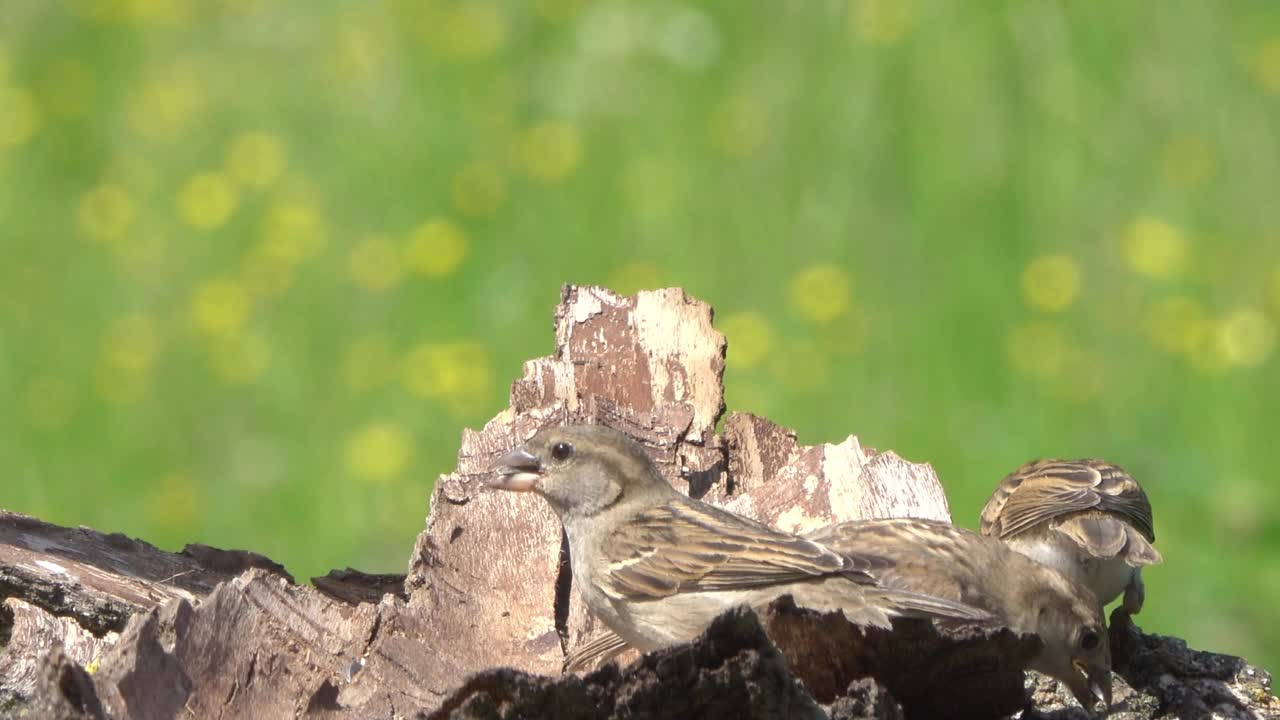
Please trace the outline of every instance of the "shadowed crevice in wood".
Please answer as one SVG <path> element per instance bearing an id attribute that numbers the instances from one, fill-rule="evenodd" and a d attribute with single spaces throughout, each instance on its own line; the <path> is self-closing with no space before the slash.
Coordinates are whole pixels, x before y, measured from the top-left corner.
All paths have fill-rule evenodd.
<path id="1" fill-rule="evenodd" d="M 555 627 L 566 652 L 568 651 L 568 641 L 569 637 L 568 626 L 573 587 L 568 536 L 562 533 L 561 539 L 558 571 L 555 582 L 554 609 Z"/>

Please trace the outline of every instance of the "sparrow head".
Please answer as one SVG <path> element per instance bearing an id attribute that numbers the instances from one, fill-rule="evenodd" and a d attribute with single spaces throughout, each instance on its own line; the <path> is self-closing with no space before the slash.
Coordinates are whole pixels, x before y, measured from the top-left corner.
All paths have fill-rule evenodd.
<path id="1" fill-rule="evenodd" d="M 534 492 L 544 497 L 561 518 L 594 515 L 624 500 L 676 492 L 660 474 L 643 448 L 625 435 L 607 427 L 595 425 L 569 425 L 542 429 L 523 445 L 504 455 L 495 466 L 496 475 L 489 483 L 493 488 L 521 492 Z"/>
<path id="2" fill-rule="evenodd" d="M 1080 704 L 1091 711 L 1097 700 L 1102 700 L 1109 709 L 1112 697 L 1111 664 L 1108 639 L 1101 607 L 1089 589 L 1067 579 L 1055 571 L 1045 568 L 1044 580 L 1029 601 L 1031 610 L 1037 614 L 1036 629 L 1045 646 L 1030 667 L 1065 682 Z"/>

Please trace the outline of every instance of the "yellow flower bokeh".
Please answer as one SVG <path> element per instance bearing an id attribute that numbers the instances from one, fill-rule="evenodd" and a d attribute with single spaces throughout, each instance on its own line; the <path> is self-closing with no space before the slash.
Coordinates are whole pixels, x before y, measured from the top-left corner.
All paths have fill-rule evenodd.
<path id="1" fill-rule="evenodd" d="M 138 279 L 144 278 L 151 282 L 157 282 L 167 272 L 170 255 L 169 234 L 154 226 L 133 227 L 117 236 L 105 239 L 105 243 L 119 264 L 121 269 Z"/>
<path id="2" fill-rule="evenodd" d="M 535 179 L 547 182 L 557 182 L 565 179 L 575 171 L 581 159 L 583 151 L 581 135 L 576 127 L 568 123 L 551 121 L 530 128 L 519 139 L 517 149 L 517 159 L 526 174 Z"/>
<path id="3" fill-rule="evenodd" d="M 1178 227 L 1164 220 L 1149 216 L 1142 216 L 1135 220 L 1129 227 L 1124 237 L 1124 248 L 1125 258 L 1131 269 L 1140 274 L 1158 278 L 1167 278 L 1180 274 L 1188 263 L 1190 252 L 1188 240 Z"/>
<path id="4" fill-rule="evenodd" d="M 114 358 L 104 357 L 94 369 L 94 384 L 97 395 L 103 400 L 113 405 L 125 406 L 140 403 L 146 398 L 150 389 L 150 375 L 139 368 L 133 366 L 112 364 Z"/>
<path id="5" fill-rule="evenodd" d="M 93 239 L 105 240 L 120 237 L 130 226 L 137 214 L 136 203 L 128 192 L 119 185 L 107 183 L 91 188 L 79 201 L 76 212 L 77 225 L 83 234 Z"/>
<path id="6" fill-rule="evenodd" d="M 1264 313 L 1255 307 L 1239 307 L 1228 313 L 1221 323 L 1219 330 L 1221 342 L 1225 356 L 1232 365 L 1250 368 L 1260 366 L 1268 360 L 1274 350 L 1277 338 L 1276 324 Z"/>
<path id="7" fill-rule="evenodd" d="M 201 284 L 193 295 L 190 308 L 190 316 L 194 326 L 200 333 L 209 337 L 225 339 L 240 334 L 247 320 L 251 309 L 251 302 L 248 294 L 242 285 L 235 281 L 227 278 L 217 278 Z"/>
<path id="8" fill-rule="evenodd" d="M 350 474 L 364 481 L 378 483 L 394 479 L 403 473 L 412 458 L 412 443 L 408 432 L 396 423 L 380 421 L 368 424 L 349 437 L 345 447 L 345 465 Z"/>
<path id="9" fill-rule="evenodd" d="M 1045 255 L 1034 259 L 1023 271 L 1020 280 L 1023 297 L 1027 305 L 1033 309 L 1050 313 L 1060 312 L 1070 307 L 1079 295 L 1081 284 L 1081 273 L 1078 263 L 1071 257 L 1064 255 Z"/>
<path id="10" fill-rule="evenodd" d="M 1233 359 L 1228 348 L 1221 323 L 1215 323 L 1211 321 L 1207 331 L 1199 338 L 1197 343 L 1187 354 L 1188 361 L 1191 367 L 1202 373 L 1210 375 L 1217 375 L 1227 372 L 1233 365 Z"/>
<path id="11" fill-rule="evenodd" d="M 334 29 L 334 36 L 330 42 L 331 51 L 326 59 L 325 68 L 328 74 L 340 82 L 353 86 L 366 86 L 377 81 L 380 72 L 386 65 L 391 48 L 383 39 L 390 28 L 381 27 L 375 18 L 367 17 L 358 10 L 346 13 Z"/>
<path id="12" fill-rule="evenodd" d="M 876 45 L 888 45 L 898 42 L 906 35 L 914 21 L 915 9 L 913 0 L 852 0 L 851 26 L 856 36 L 863 41 Z"/>
<path id="13" fill-rule="evenodd" d="M 261 190 L 270 187 L 280 179 L 286 167 L 287 155 L 284 143 L 278 136 L 264 132 L 251 131 L 242 133 L 233 138 L 228 147 L 225 162 L 227 171 L 233 179 L 244 187 Z"/>
<path id="14" fill-rule="evenodd" d="M 456 62 L 485 60 L 500 50 L 505 43 L 507 34 L 507 20 L 503 12 L 503 6 L 489 0 L 461 0 L 443 12 L 438 30 L 429 34 L 428 43 L 446 58 Z"/>
<path id="15" fill-rule="evenodd" d="M 1268 95 L 1280 95 L 1280 36 L 1273 36 L 1260 45 L 1255 52 L 1252 59 L 1251 68 L 1255 80 Z"/>
<path id="16" fill-rule="evenodd" d="M 1270 283 L 1270 291 L 1273 310 L 1276 315 L 1280 316 L 1280 267 L 1277 267 L 1272 273 Z"/>
<path id="17" fill-rule="evenodd" d="M 457 340 L 443 343 L 422 343 L 410 351 L 404 360 L 403 383 L 411 393 L 421 398 L 441 401 L 454 413 L 462 415 L 477 411 L 490 396 L 495 386 L 495 381 L 488 349 L 480 343 L 470 340 Z"/>
<path id="18" fill-rule="evenodd" d="M 43 124 L 43 114 L 34 96 L 27 90 L 17 87 L 7 87 L 0 83 L 0 150 L 25 144 L 35 136 Z"/>
<path id="19" fill-rule="evenodd" d="M 447 219 L 434 219 L 420 226 L 413 231 L 403 249 L 404 261 L 409 270 L 430 277 L 439 277 L 449 275 L 455 272 L 467 256 L 470 240 L 465 230 L 455 222 Z"/>
<path id="20" fill-rule="evenodd" d="M 146 80 L 127 98 L 125 107 L 129 126 L 136 135 L 147 140 L 166 141 L 175 139 L 189 127 L 195 117 L 209 102 L 202 89 L 205 84 L 201 79 L 198 72 L 188 64 L 179 62 L 164 67 L 157 75 Z"/>
<path id="21" fill-rule="evenodd" d="M 221 338 L 212 342 L 209 347 L 209 367 L 216 378 L 227 384 L 237 385 L 254 383 L 264 375 L 270 365 L 270 348 L 264 339 L 252 333 L 240 333 L 233 336 Z"/>
<path id="22" fill-rule="evenodd" d="M 852 305 L 852 281 L 848 273 L 833 264 L 817 264 L 802 270 L 791 279 L 788 286 L 788 304 L 791 309 L 810 321 L 821 324 L 829 323 L 847 312 Z"/>
<path id="23" fill-rule="evenodd" d="M 750 368 L 758 366 L 774 348 L 775 340 L 775 333 L 772 326 L 762 313 L 755 311 L 744 311 L 729 314 L 719 323 L 728 343 L 726 358 L 726 365 L 733 368 Z"/>
<path id="24" fill-rule="evenodd" d="M 228 177 L 220 173 L 200 173 L 187 179 L 179 189 L 176 202 L 180 218 L 188 226 L 202 230 L 211 230 L 222 226 L 229 220 L 235 211 L 238 203 L 238 193 L 235 186 Z"/>
<path id="25" fill-rule="evenodd" d="M 99 396 L 110 403 L 124 405 L 141 401 L 148 392 L 152 373 L 162 348 L 160 331 L 155 320 L 150 315 L 132 314 L 116 318 L 108 327 L 103 337 L 101 355 L 95 373 L 95 385 Z"/>
<path id="26" fill-rule="evenodd" d="M 275 205 L 269 210 L 263 226 L 261 239 L 266 252 L 286 263 L 297 264 L 318 255 L 327 245 L 328 228 L 319 210 L 310 205 L 287 203 Z"/>
<path id="27" fill-rule="evenodd" d="M 199 485 L 188 472 L 176 470 L 166 474 L 146 493 L 144 506 L 147 517 L 153 523 L 170 532 L 187 533 L 195 525 L 201 513 L 205 511 L 206 506 Z"/>

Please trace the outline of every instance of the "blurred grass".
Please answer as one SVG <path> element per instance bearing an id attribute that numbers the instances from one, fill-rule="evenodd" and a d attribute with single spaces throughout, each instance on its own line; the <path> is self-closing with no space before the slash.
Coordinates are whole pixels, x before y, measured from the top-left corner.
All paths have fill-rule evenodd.
<path id="1" fill-rule="evenodd" d="M 551 351 L 550 315 L 561 282 L 602 283 L 621 291 L 676 284 L 714 305 L 729 340 L 728 404 L 797 428 L 807 444 L 846 436 L 937 465 L 959 521 L 968 526 L 1002 474 L 1035 456 L 1102 456 L 1128 467 L 1149 489 L 1166 564 L 1149 571 L 1144 627 L 1280 669 L 1280 571 L 1276 343 L 1280 304 L 1280 5 L 1000 2 L 646 3 L 572 0 L 275 4 L 253 0 L 3 0 L 0 4 L 0 392 L 0 505 L 58 522 L 127 532 L 173 549 L 190 540 L 263 551 L 303 577 L 348 565 L 376 572 L 403 569 L 435 475 L 451 469 L 462 427 L 477 427 L 499 410 L 522 361 Z"/>

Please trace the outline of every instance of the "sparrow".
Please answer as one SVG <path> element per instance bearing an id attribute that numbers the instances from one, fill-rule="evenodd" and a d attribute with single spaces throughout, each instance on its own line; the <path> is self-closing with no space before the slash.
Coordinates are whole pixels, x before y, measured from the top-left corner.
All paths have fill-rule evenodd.
<path id="1" fill-rule="evenodd" d="M 1120 467 L 1099 459 L 1039 460 L 1020 467 L 1002 481 L 981 512 L 980 533 L 1000 539 L 1019 552 L 1052 567 L 1090 588 L 1104 606 L 1123 593 L 1123 610 L 1136 615 L 1144 604 L 1145 592 L 1141 577 L 1141 566 L 1162 563 L 1162 555 L 1151 545 L 1154 540 L 1151 504 L 1138 482 Z"/>
<path id="2" fill-rule="evenodd" d="M 890 628 L 893 617 L 905 616 L 978 621 L 989 618 L 989 613 L 959 601 L 905 589 L 882 587 L 872 576 L 892 564 L 887 558 L 848 547 L 838 552 L 810 539 L 781 531 L 686 496 L 674 489 L 662 476 L 644 449 L 621 432 L 591 424 L 547 428 L 501 458 L 489 483 L 495 489 L 540 494 L 559 517 L 568 540 L 572 581 L 584 602 L 620 639 L 603 638 L 600 647 L 615 653 L 625 644 L 644 652 L 692 640 L 720 613 L 741 603 L 757 608 L 784 594 L 791 594 L 797 605 L 825 611 L 840 609 L 853 623 Z"/>
<path id="3" fill-rule="evenodd" d="M 1019 632 L 1037 634 L 1044 644 L 1029 668 L 1062 680 L 1082 706 L 1091 710 L 1099 699 L 1111 706 L 1110 654 L 1101 605 L 1089 588 L 1018 553 L 997 540 L 940 521 L 898 518 L 844 522 L 806 533 L 805 537 L 836 552 L 853 551 L 888 559 L 890 563 L 875 568 L 874 573 L 881 585 L 960 602 L 989 612 L 997 622 Z"/>

